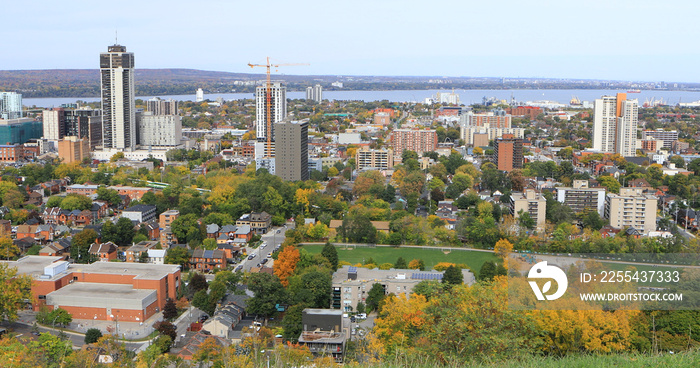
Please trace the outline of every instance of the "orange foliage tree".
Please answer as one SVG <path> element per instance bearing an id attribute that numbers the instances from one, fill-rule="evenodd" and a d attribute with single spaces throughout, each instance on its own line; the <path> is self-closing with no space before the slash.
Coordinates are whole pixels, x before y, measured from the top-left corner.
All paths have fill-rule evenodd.
<path id="1" fill-rule="evenodd" d="M 274 263 L 274 273 L 280 280 L 280 281 L 285 288 L 289 285 L 288 279 L 293 273 L 300 258 L 300 254 L 298 249 L 292 245 L 288 245 L 283 248 L 279 254 L 278 259 Z"/>

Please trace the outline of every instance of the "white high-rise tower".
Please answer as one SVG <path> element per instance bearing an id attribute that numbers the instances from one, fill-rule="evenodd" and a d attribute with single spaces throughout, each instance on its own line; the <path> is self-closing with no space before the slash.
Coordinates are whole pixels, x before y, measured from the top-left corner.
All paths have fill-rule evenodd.
<path id="1" fill-rule="evenodd" d="M 627 100 L 626 93 L 619 93 L 615 96 L 605 96 L 595 100 L 594 111 L 593 140 L 593 150 L 609 153 L 618 153 L 624 157 L 636 155 L 636 150 L 638 119 L 638 100 Z"/>
<path id="2" fill-rule="evenodd" d="M 103 149 L 135 150 L 137 142 L 137 131 L 134 104 L 134 54 L 126 51 L 126 46 L 116 45 L 108 46 L 108 52 L 100 54 L 101 99 L 103 112 L 102 119 L 103 134 L 102 143 Z"/>
<path id="3" fill-rule="evenodd" d="M 269 133 L 274 141 L 274 124 L 283 120 L 286 116 L 286 88 L 279 83 L 272 83 L 270 90 L 270 104 L 269 108 L 271 117 L 270 126 L 271 132 L 268 132 L 267 111 L 268 111 L 266 91 L 267 87 L 263 85 L 256 88 L 256 137 L 259 142 L 266 141 Z"/>

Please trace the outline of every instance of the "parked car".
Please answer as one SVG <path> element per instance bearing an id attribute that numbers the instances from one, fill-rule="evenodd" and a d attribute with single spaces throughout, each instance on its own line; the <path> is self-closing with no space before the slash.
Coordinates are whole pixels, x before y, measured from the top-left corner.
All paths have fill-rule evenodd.
<path id="1" fill-rule="evenodd" d="M 270 259 L 266 258 L 262 260 L 261 263 L 262 264 L 266 264 L 269 260 Z"/>

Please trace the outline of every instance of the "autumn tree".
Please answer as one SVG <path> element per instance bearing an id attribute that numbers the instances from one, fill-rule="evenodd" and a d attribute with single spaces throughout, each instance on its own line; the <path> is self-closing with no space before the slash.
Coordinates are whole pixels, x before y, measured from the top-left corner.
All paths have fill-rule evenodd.
<path id="1" fill-rule="evenodd" d="M 299 250 L 295 246 L 291 245 L 286 245 L 281 251 L 278 256 L 278 258 L 273 267 L 274 269 L 274 273 L 279 279 L 283 286 L 288 286 L 288 279 L 293 273 L 299 261 L 300 257 Z"/>
<path id="2" fill-rule="evenodd" d="M 494 253 L 502 259 L 505 268 L 508 269 L 508 260 L 511 253 L 513 249 L 513 245 L 507 239 L 503 238 L 497 242 L 494 247 Z"/>
<path id="3" fill-rule="evenodd" d="M 171 322 L 165 321 L 157 321 L 153 326 L 155 330 L 159 331 L 159 333 L 163 335 L 168 336 L 174 341 L 177 336 L 177 328 Z"/>
<path id="4" fill-rule="evenodd" d="M 178 313 L 176 305 L 173 299 L 169 298 L 166 301 L 166 303 L 163 308 L 163 317 L 167 320 L 171 320 L 176 317 Z"/>
<path id="5" fill-rule="evenodd" d="M 13 242 L 11 238 L 7 237 L 2 237 L 4 238 L 0 238 L 0 258 L 4 260 L 8 260 L 13 259 L 20 254 L 20 250 Z"/>
<path id="6" fill-rule="evenodd" d="M 425 270 L 425 264 L 423 260 L 421 259 L 414 259 L 409 262 L 408 267 L 410 269 L 416 270 L 417 269 L 422 271 Z"/>
<path id="7" fill-rule="evenodd" d="M 25 300 L 31 299 L 31 288 L 32 280 L 30 276 L 26 275 L 19 275 L 16 268 L 12 268 L 4 263 L 0 263 L 0 321 L 13 321 L 17 319 L 17 311 L 21 309 Z"/>

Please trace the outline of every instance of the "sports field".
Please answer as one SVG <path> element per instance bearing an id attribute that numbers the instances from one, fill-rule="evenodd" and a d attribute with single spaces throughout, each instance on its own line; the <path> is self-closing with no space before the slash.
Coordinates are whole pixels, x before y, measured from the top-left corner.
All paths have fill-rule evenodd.
<path id="1" fill-rule="evenodd" d="M 438 247 L 426 249 L 427 248 L 417 248 L 403 247 L 399 248 L 387 247 L 378 247 L 374 248 L 366 247 L 350 247 L 336 246 L 340 261 L 345 261 L 352 264 L 363 263 L 371 257 L 377 264 L 388 263 L 394 264 L 399 257 L 403 257 L 407 263 L 414 259 L 422 259 L 426 265 L 426 269 L 430 269 L 436 264 L 440 262 L 448 262 L 458 264 L 462 263 L 467 265 L 473 271 L 478 272 L 485 261 L 500 261 L 493 253 L 463 250 L 444 250 Z M 302 248 L 313 254 L 320 253 L 323 247 L 322 245 L 303 245 Z"/>

